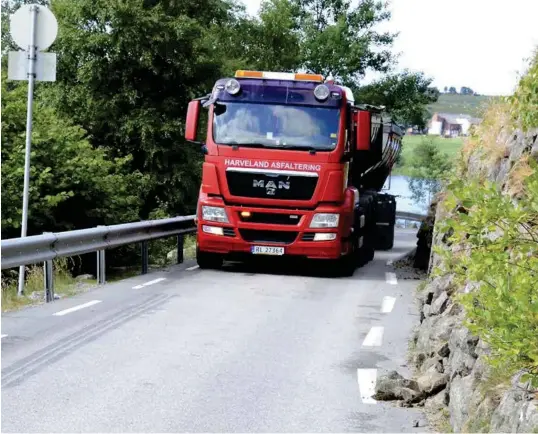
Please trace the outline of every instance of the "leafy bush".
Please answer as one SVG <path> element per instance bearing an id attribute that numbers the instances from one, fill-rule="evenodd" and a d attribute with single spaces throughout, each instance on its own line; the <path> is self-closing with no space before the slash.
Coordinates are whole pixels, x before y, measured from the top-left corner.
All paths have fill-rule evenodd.
<path id="1" fill-rule="evenodd" d="M 538 48 L 535 53 L 529 69 L 525 75 L 521 79 L 518 87 L 514 94 L 509 99 L 513 119 L 519 122 L 524 130 L 538 127 Z"/>
<path id="2" fill-rule="evenodd" d="M 494 183 L 456 179 L 449 184 L 445 205 L 451 209 L 457 210 L 452 217 L 439 224 L 439 230 L 452 235 L 447 240 L 448 247 L 438 248 L 437 252 L 443 256 L 445 268 L 459 275 L 459 285 L 475 283 L 476 288 L 461 295 L 460 300 L 467 312 L 467 327 L 489 345 L 492 351 L 489 359 L 493 367 L 511 366 L 515 371 L 526 370 L 526 377 L 534 386 L 538 386 L 538 177 L 537 163 L 533 163 L 532 173 L 526 180 L 523 193 L 524 199 L 516 202 Z"/>

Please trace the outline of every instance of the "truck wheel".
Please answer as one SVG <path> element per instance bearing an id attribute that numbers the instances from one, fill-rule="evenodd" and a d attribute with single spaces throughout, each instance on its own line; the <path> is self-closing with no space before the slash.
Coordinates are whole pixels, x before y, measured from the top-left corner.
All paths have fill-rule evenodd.
<path id="1" fill-rule="evenodd" d="M 376 219 L 377 220 L 376 237 L 375 246 L 376 250 L 389 250 L 393 248 L 394 242 L 394 235 L 396 216 L 396 201 L 394 196 L 386 194 L 380 194 L 378 197 L 380 203 Z"/>
<path id="2" fill-rule="evenodd" d="M 395 228 L 394 224 L 389 226 L 378 226 L 377 234 L 378 234 L 377 244 L 376 248 L 379 250 L 388 250 L 392 249 L 394 245 Z"/>
<path id="3" fill-rule="evenodd" d="M 365 212 L 366 225 L 363 231 L 364 237 L 364 242 L 361 254 L 365 261 L 361 262 L 361 266 L 364 265 L 373 260 L 375 253 L 375 207 L 376 195 L 371 193 L 367 192 L 362 195 L 364 214 Z"/>
<path id="4" fill-rule="evenodd" d="M 208 252 L 204 252 L 197 249 L 196 254 L 196 258 L 198 266 L 202 269 L 220 269 L 223 264 L 223 259 L 222 255 L 217 254 Z"/>
<path id="5" fill-rule="evenodd" d="M 357 266 L 357 255 L 353 252 L 341 257 L 341 258 L 336 261 L 336 270 L 335 270 L 339 277 L 351 277 L 354 273 Z"/>

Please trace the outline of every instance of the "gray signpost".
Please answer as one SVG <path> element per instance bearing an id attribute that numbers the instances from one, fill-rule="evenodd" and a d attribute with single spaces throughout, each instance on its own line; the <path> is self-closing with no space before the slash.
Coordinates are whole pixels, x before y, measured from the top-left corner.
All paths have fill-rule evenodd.
<path id="1" fill-rule="evenodd" d="M 10 33 L 14 41 L 22 51 L 10 52 L 8 58 L 8 79 L 28 81 L 28 90 L 25 159 L 21 231 L 21 237 L 26 237 L 27 233 L 29 193 L 32 120 L 34 85 L 35 81 L 56 81 L 56 54 L 41 52 L 51 46 L 57 36 L 58 26 L 55 16 L 48 8 L 35 4 L 28 4 L 20 7 L 10 18 Z M 25 275 L 25 267 L 21 265 L 19 275 L 18 295 L 22 295 L 24 291 Z"/>

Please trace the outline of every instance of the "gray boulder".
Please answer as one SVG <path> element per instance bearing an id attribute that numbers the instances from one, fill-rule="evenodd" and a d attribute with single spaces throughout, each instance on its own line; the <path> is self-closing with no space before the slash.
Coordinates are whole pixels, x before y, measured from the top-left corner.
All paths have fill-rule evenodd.
<path id="1" fill-rule="evenodd" d="M 403 400 L 411 402 L 416 402 L 420 400 L 420 392 L 418 384 L 415 380 L 406 379 L 397 372 L 396 371 L 392 371 L 387 374 L 380 377 L 377 382 L 375 392 L 373 398 L 380 401 L 397 400 Z"/>
<path id="2" fill-rule="evenodd" d="M 418 386 L 420 391 L 429 396 L 437 393 L 444 388 L 447 384 L 449 380 L 449 374 L 440 373 L 433 366 L 429 371 L 421 375 L 417 380 Z"/>

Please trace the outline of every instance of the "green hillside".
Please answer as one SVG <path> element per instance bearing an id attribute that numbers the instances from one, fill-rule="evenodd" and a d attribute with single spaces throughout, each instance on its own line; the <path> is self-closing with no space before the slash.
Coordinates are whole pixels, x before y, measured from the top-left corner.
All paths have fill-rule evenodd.
<path id="1" fill-rule="evenodd" d="M 446 155 L 449 160 L 453 161 L 458 156 L 464 141 L 463 137 L 450 138 L 416 135 L 406 135 L 403 137 L 402 148 L 402 152 L 400 161 L 394 168 L 392 173 L 395 175 L 399 175 L 410 176 L 410 164 L 412 160 L 415 149 L 423 140 L 428 140 L 432 139 L 442 152 Z"/>
<path id="2" fill-rule="evenodd" d="M 487 101 L 496 97 L 492 96 L 477 96 L 471 95 L 449 94 L 441 94 L 437 102 L 428 106 L 431 113 L 440 112 L 458 114 L 467 114 L 476 117 L 481 117 L 481 109 Z"/>

